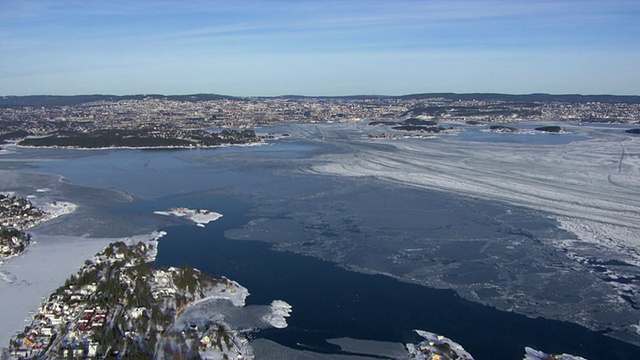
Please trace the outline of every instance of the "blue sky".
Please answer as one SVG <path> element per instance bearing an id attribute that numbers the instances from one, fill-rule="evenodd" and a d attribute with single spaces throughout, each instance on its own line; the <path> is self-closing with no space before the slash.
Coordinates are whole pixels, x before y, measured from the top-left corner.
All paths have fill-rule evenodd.
<path id="1" fill-rule="evenodd" d="M 640 0 L 564 1 L 441 0 L 273 1 L 90 1 L 54 0 L 48 1 L 0 0 L 0 95 L 59 94 L 123 94 L 154 93 L 169 94 L 214 93 L 245 96 L 295 94 L 312 95 L 386 94 L 393 95 L 428 92 L 574 93 L 591 94 L 640 94 Z"/>

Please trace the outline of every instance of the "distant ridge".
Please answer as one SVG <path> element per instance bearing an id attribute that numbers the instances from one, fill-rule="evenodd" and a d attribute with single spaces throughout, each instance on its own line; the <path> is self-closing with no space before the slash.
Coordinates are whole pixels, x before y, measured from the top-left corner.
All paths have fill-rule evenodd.
<path id="1" fill-rule="evenodd" d="M 69 96 L 55 95 L 7 96 L 0 96 L 0 106 L 4 107 L 23 106 L 70 106 L 99 101 L 141 100 L 146 99 L 157 99 L 195 102 L 213 100 L 229 100 L 244 101 L 250 98 L 267 99 L 349 99 L 353 100 L 374 99 L 423 99 L 442 98 L 454 101 L 459 100 L 470 100 L 487 101 L 491 100 L 517 102 L 550 102 L 555 101 L 573 103 L 598 102 L 607 103 L 623 103 L 640 104 L 640 95 L 591 95 L 569 94 L 547 94 L 541 93 L 525 94 L 475 93 L 422 93 L 396 96 L 378 95 L 321 96 L 286 95 L 280 96 L 237 97 L 215 94 L 166 95 L 154 94 L 120 95 L 73 95 Z"/>
<path id="2" fill-rule="evenodd" d="M 554 101 L 574 103 L 591 102 L 614 103 L 619 102 L 640 104 L 640 96 L 636 95 L 591 95 L 569 94 L 548 94 L 544 93 L 522 94 L 479 93 L 466 93 L 462 94 L 452 93 L 425 93 L 423 94 L 415 94 L 399 96 L 397 98 L 410 99 L 424 99 L 440 97 L 453 100 L 493 100 L 512 101 L 516 102 L 523 101 L 548 102 Z"/>
<path id="3" fill-rule="evenodd" d="M 93 95 L 71 95 L 67 96 L 61 95 L 41 95 L 19 96 L 4 96 L 0 97 L 0 106 L 70 106 L 99 101 L 141 100 L 146 99 L 157 99 L 181 101 L 190 101 L 195 102 L 202 101 L 226 99 L 233 100 L 241 100 L 244 98 L 214 94 L 169 95 L 151 94 L 123 95 L 107 95 L 95 94 Z"/>

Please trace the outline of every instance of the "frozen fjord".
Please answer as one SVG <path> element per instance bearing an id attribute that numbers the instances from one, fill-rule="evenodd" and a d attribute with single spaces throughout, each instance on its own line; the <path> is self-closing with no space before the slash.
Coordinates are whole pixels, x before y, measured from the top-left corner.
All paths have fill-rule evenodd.
<path id="1" fill-rule="evenodd" d="M 524 140 L 513 142 L 464 141 L 452 136 L 430 139 L 371 141 L 361 136 L 373 130 L 361 124 L 296 126 L 292 133 L 308 140 L 332 145 L 339 150 L 317 156 L 312 163 L 300 167 L 307 174 L 330 175 L 389 185 L 388 198 L 382 193 L 370 194 L 380 198 L 379 203 L 389 205 L 393 203 L 391 185 L 441 191 L 479 201 L 505 204 L 505 208 L 495 213 L 485 208 L 465 209 L 469 204 L 460 204 L 458 216 L 478 217 L 505 236 L 497 237 L 477 231 L 478 237 L 461 236 L 456 238 L 456 225 L 465 226 L 460 220 L 443 225 L 450 226 L 449 234 L 439 239 L 441 231 L 422 240 L 384 234 L 388 244 L 369 241 L 382 232 L 365 234 L 360 247 L 352 236 L 348 245 L 336 246 L 326 235 L 331 229 L 318 232 L 316 244 L 308 240 L 305 245 L 287 244 L 257 230 L 277 225 L 277 221 L 264 219 L 244 229 L 255 238 L 278 243 L 280 247 L 340 262 L 354 269 L 389 274 L 399 278 L 432 286 L 456 289 L 462 296 L 503 309 L 536 316 L 572 321 L 638 344 L 638 333 L 640 294 L 637 275 L 640 264 L 640 222 L 640 138 L 625 134 L 621 127 L 613 125 L 584 126 L 562 123 L 569 133 L 585 136 L 590 140 L 545 145 L 542 141 L 527 141 L 526 137 L 563 135 L 521 135 Z M 301 211 L 292 212 L 302 231 L 339 222 L 345 211 L 331 215 Z M 356 214 L 381 220 L 403 210 L 401 203 L 397 208 L 368 208 Z M 438 212 L 437 206 L 450 206 L 434 200 L 422 216 L 405 214 L 405 224 L 410 227 Z M 408 207 L 407 211 L 420 211 L 420 206 Z M 369 252 L 358 257 L 348 253 Z M 540 219 L 548 220 L 547 225 L 540 225 Z"/>

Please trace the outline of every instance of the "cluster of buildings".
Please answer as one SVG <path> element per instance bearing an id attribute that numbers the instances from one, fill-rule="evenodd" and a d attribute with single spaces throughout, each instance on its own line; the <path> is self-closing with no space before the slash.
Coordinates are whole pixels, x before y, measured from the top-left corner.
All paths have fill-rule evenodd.
<path id="1" fill-rule="evenodd" d="M 106 98 L 101 100 L 65 106 L 22 106 L 0 107 L 0 134 L 25 129 L 36 136 L 64 130 L 87 131 L 98 129 L 149 129 L 159 131 L 182 129 L 225 128 L 247 128 L 291 122 L 337 122 L 394 119 L 410 116 L 422 115 L 440 120 L 506 122 L 525 120 L 545 121 L 550 120 L 617 122 L 630 123 L 640 121 L 640 105 L 631 103 L 570 102 L 548 101 L 460 100 L 437 97 L 428 98 L 414 97 L 267 97 L 233 98 L 177 100 L 171 97 L 148 96 L 131 99 Z"/>
<path id="2" fill-rule="evenodd" d="M 26 199 L 7 194 L 0 194 L 0 264 L 5 260 L 20 253 L 25 250 L 29 243 L 31 238 L 29 234 L 22 231 L 40 223 L 48 214 L 35 206 L 30 201 Z"/>
<path id="3" fill-rule="evenodd" d="M 201 329 L 194 325 L 189 330 L 196 331 L 199 343 L 199 352 L 202 359 L 217 359 L 224 358 L 240 360 L 253 360 L 255 357 L 253 350 L 249 344 L 248 339 L 229 327 L 229 326 L 221 321 L 216 323 L 208 323 Z"/>
<path id="4" fill-rule="evenodd" d="M 437 334 L 420 330 L 416 330 L 417 333 L 425 339 L 425 340 L 416 345 L 408 343 L 407 348 L 412 359 L 423 360 L 473 360 L 473 357 L 460 345 L 452 340 Z"/>
<path id="5" fill-rule="evenodd" d="M 82 314 L 77 324 L 77 330 L 85 332 L 92 330 L 100 330 L 104 327 L 108 311 L 107 309 L 102 309 L 99 307 L 94 308 L 85 309 Z"/>
<path id="6" fill-rule="evenodd" d="M 10 231 L 6 231 L 0 230 L 0 264 L 2 263 L 2 259 L 6 259 L 10 257 L 14 256 L 22 252 L 28 245 L 30 240 L 28 234 L 24 234 L 20 232 L 16 233 L 11 233 Z"/>
<path id="7" fill-rule="evenodd" d="M 51 357 L 83 359 L 96 357 L 99 346 L 98 342 L 94 340 L 93 333 L 102 331 L 107 321 L 108 310 L 97 307 L 91 307 L 81 302 L 73 301 L 68 301 L 71 297 L 60 295 L 52 295 L 48 301 L 42 303 L 30 325 L 21 333 L 15 336 L 10 342 L 11 357 L 19 359 L 34 358 L 47 354 Z M 55 352 L 47 352 L 55 342 L 57 344 Z M 83 291 L 77 291 L 82 292 L 82 296 L 86 296 Z"/>
<path id="8" fill-rule="evenodd" d="M 540 109 L 541 113 L 540 120 L 567 121 L 596 122 L 626 123 L 637 123 L 640 119 L 640 104 L 587 102 L 585 103 L 570 103 L 552 102 L 541 104 Z"/>
<path id="9" fill-rule="evenodd" d="M 35 226 L 43 217 L 47 215 L 45 212 L 35 206 L 27 199 L 5 194 L 0 194 L 0 226 L 14 228 L 19 230 L 23 230 Z"/>

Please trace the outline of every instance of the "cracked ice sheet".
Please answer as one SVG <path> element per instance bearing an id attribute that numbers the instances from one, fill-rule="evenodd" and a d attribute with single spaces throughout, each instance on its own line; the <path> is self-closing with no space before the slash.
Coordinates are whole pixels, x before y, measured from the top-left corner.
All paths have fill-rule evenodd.
<path id="1" fill-rule="evenodd" d="M 350 153 L 325 155 L 323 164 L 310 166 L 309 173 L 345 176 L 370 176 L 385 181 L 424 188 L 446 191 L 481 199 L 496 200 L 546 212 L 558 220 L 563 228 L 572 232 L 582 240 L 603 245 L 616 251 L 627 261 L 640 266 L 639 238 L 640 190 L 640 138 L 593 128 L 576 127 L 570 131 L 588 133 L 594 139 L 553 146 L 462 141 L 443 139 L 436 141 L 389 141 L 383 146 L 372 146 L 364 141 L 355 141 Z"/>
<path id="2" fill-rule="evenodd" d="M 320 164 L 312 164 L 302 170 L 308 173 L 367 179 L 374 178 L 386 183 L 447 192 L 480 200 L 503 203 L 540 212 L 557 222 L 558 227 L 576 236 L 564 239 L 537 237 L 546 247 L 561 250 L 569 260 L 567 267 L 547 276 L 553 289 L 568 289 L 562 297 L 551 299 L 553 305 L 561 302 L 586 301 L 583 297 L 571 299 L 571 291 L 589 288 L 586 276 L 596 275 L 605 284 L 615 290 L 615 296 L 591 294 L 603 299 L 607 306 L 628 302 L 627 307 L 637 316 L 636 307 L 640 293 L 637 274 L 640 264 L 639 239 L 640 189 L 640 137 L 629 136 L 616 127 L 562 125 L 571 132 L 590 136 L 591 140 L 579 141 L 558 145 L 545 145 L 467 141 L 445 138 L 434 140 L 377 141 L 373 142 L 354 137 L 348 141 L 339 141 L 344 152 L 322 155 Z M 590 320 L 580 320 L 591 318 L 607 327 L 621 329 L 613 324 L 626 321 L 601 316 L 583 308 L 577 308 L 582 314 L 570 317 L 572 321 L 594 328 Z M 423 279 L 432 275 L 414 273 L 414 277 Z M 580 278 L 584 278 L 586 287 L 579 287 Z M 634 331 L 627 324 L 624 332 Z M 521 313 L 523 309 L 512 308 Z"/>

